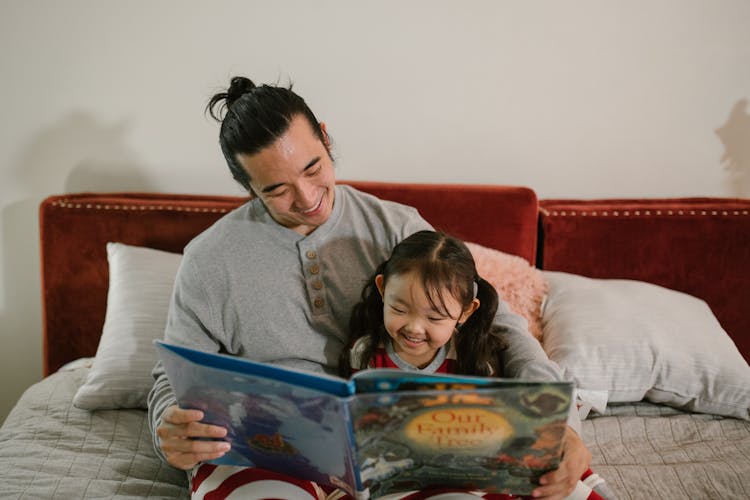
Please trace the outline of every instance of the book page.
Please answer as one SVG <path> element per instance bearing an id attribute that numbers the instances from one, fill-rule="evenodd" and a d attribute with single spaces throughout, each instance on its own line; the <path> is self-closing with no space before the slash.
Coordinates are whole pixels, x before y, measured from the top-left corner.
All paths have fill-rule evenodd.
<path id="1" fill-rule="evenodd" d="M 455 487 L 499 493 L 528 494 L 535 486 L 539 475 L 558 466 L 573 386 L 568 383 L 521 382 L 503 387 L 460 390 L 436 390 L 432 389 L 358 394 L 350 403 L 358 460 L 362 482 L 376 496 L 401 491 L 440 487 Z"/>
<path id="2" fill-rule="evenodd" d="M 180 406 L 205 411 L 204 422 L 225 427 L 229 431 L 226 439 L 233 445 L 229 453 L 210 463 L 241 466 L 256 466 L 280 472 L 295 477 L 337 487 L 354 494 L 356 489 L 352 440 L 348 425 L 348 416 L 344 397 L 296 384 L 301 380 L 297 372 L 227 356 L 201 352 L 159 342 L 159 353 Z M 335 391 L 349 392 L 346 382 L 342 380 Z M 317 374 L 305 374 L 304 380 L 317 379 Z M 328 377 L 322 377 L 326 389 L 330 389 Z M 294 375 L 292 384 L 287 381 L 289 372 Z"/>

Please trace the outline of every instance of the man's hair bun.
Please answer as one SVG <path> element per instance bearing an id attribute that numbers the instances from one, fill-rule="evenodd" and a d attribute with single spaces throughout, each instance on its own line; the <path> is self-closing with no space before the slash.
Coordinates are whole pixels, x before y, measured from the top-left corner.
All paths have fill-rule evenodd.
<path id="1" fill-rule="evenodd" d="M 231 79 L 229 88 L 226 94 L 226 104 L 227 108 L 231 107 L 233 103 L 246 94 L 252 91 L 256 86 L 250 79 L 243 76 L 236 76 Z"/>
<path id="2" fill-rule="evenodd" d="M 231 79 L 230 85 L 226 92 L 221 92 L 214 95 L 209 101 L 205 109 L 211 117 L 220 122 L 223 120 L 224 113 L 239 99 L 246 94 L 250 92 L 257 87 L 250 79 L 243 76 L 236 76 Z"/>

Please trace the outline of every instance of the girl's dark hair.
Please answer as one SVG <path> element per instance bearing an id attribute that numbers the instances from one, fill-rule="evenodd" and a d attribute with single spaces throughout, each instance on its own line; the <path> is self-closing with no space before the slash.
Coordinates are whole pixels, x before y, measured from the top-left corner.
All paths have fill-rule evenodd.
<path id="1" fill-rule="evenodd" d="M 498 306 L 498 296 L 493 286 L 478 275 L 472 254 L 462 241 L 444 233 L 424 230 L 413 234 L 396 245 L 389 259 L 380 265 L 363 289 L 360 302 L 354 307 L 350 321 L 350 337 L 348 347 L 342 351 L 339 366 L 341 375 L 348 377 L 353 371 L 367 366 L 351 366 L 350 350 L 355 341 L 363 336 L 369 338 L 361 358 L 365 364 L 372 359 L 376 348 L 391 339 L 384 327 L 383 301 L 375 283 L 375 277 L 382 273 L 384 288 L 390 277 L 416 271 L 421 277 L 423 287 L 432 306 L 443 314 L 447 314 L 444 291 L 448 291 L 461 305 L 464 312 L 474 299 L 474 282 L 477 286 L 476 298 L 480 300 L 480 306 L 454 334 L 454 339 L 457 357 L 457 373 L 464 374 L 502 376 L 500 353 L 505 347 L 501 332 L 493 328 L 493 322 Z"/>
<path id="2" fill-rule="evenodd" d="M 313 113 L 302 98 L 292 91 L 291 85 L 287 88 L 268 85 L 257 86 L 248 78 L 241 76 L 234 76 L 231 80 L 228 90 L 214 95 L 207 104 L 206 111 L 212 117 L 221 123 L 220 132 L 220 145 L 233 177 L 238 182 L 247 190 L 251 192 L 250 177 L 237 160 L 237 154 L 253 155 L 271 144 L 287 131 L 292 120 L 300 115 L 305 117 L 314 132 L 324 145 L 328 144 L 327 136 Z"/>

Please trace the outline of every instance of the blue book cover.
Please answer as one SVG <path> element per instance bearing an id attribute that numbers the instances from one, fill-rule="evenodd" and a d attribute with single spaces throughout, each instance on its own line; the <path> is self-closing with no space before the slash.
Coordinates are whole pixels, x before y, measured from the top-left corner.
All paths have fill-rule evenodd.
<path id="1" fill-rule="evenodd" d="M 443 487 L 456 487 L 502 493 L 529 494 L 540 475 L 560 464 L 561 443 L 572 398 L 571 382 L 542 382 L 442 374 L 423 374 L 391 369 L 363 370 L 348 380 L 324 374 L 305 372 L 221 354 L 208 353 L 156 341 L 158 351 L 180 407 L 203 410 L 205 422 L 227 427 L 231 451 L 211 463 L 265 468 L 339 488 L 359 498 L 377 497 L 394 492 Z"/>

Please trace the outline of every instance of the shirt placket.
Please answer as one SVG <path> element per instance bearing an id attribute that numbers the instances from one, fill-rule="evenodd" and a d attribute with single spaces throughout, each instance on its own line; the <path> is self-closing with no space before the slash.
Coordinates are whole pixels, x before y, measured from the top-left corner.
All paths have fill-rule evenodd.
<path id="1" fill-rule="evenodd" d="M 318 251 L 313 247 L 300 247 L 300 251 L 308 298 L 311 305 L 313 316 L 327 313 L 327 303 L 325 297 L 325 287 L 322 278 L 322 271 L 320 263 L 320 259 Z"/>

